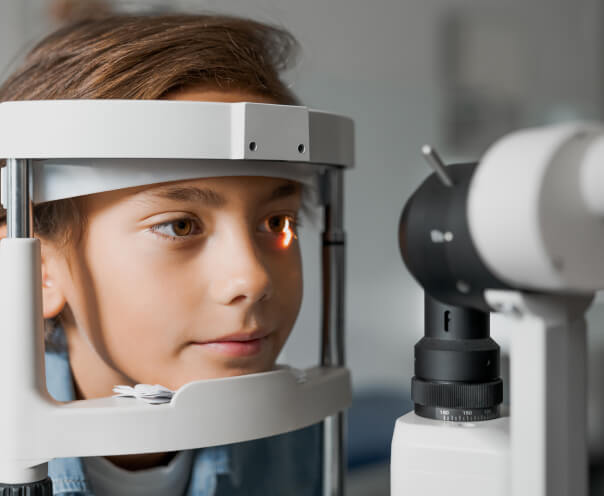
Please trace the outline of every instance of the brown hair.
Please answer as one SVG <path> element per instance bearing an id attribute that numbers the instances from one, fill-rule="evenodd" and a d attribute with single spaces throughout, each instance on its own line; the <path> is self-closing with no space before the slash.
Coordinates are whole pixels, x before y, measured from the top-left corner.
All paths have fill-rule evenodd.
<path id="1" fill-rule="evenodd" d="M 286 30 L 250 20 L 226 16 L 173 14 L 169 15 L 113 15 L 74 22 L 49 35 L 33 48 L 22 65 L 0 87 L 0 101 L 50 99 L 159 99 L 172 92 L 192 86 L 239 90 L 269 98 L 280 104 L 298 104 L 297 98 L 280 79 L 279 72 L 287 68 L 297 50 L 296 40 Z M 39 236 L 66 240 L 67 231 L 78 226 L 81 222 L 77 201 L 68 199 L 37 206 L 34 211 L 34 230 Z M 5 212 L 0 212 L 0 222 L 5 221 Z"/>

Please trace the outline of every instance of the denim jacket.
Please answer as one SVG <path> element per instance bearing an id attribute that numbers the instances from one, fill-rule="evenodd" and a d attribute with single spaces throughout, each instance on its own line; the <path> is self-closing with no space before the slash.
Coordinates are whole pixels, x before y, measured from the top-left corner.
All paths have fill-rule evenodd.
<path id="1" fill-rule="evenodd" d="M 194 459 L 186 496 L 270 496 L 274 495 L 319 496 L 321 491 L 320 468 L 320 430 L 316 425 L 290 433 L 252 441 L 195 450 Z M 88 496 L 95 494 L 86 477 L 81 458 L 58 458 L 50 461 L 48 467 L 55 495 Z M 69 401 L 75 399 L 72 377 L 67 352 L 46 352 L 46 371 L 48 392 L 59 401 Z"/>

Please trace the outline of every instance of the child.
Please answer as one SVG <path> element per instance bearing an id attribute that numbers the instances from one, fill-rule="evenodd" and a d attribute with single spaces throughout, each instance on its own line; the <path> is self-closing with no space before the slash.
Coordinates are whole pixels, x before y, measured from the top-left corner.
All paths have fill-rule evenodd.
<path id="1" fill-rule="evenodd" d="M 301 203 L 301 184 L 290 180 L 260 177 L 218 177 L 132 188 L 42 204 L 34 208 L 34 231 L 42 243 L 43 312 L 51 328 L 47 337 L 47 380 L 49 392 L 58 400 L 87 399 L 111 395 L 114 384 L 158 383 L 175 390 L 190 381 L 270 370 L 293 327 L 301 303 L 302 281 L 300 253 L 295 237 L 287 248 L 279 247 L 284 234 L 294 235 Z M 16 100 L 98 98 L 155 99 L 296 104 L 296 99 L 279 79 L 279 71 L 285 68 L 296 41 L 282 30 L 248 20 L 216 16 L 171 15 L 167 16 L 114 16 L 77 22 L 53 33 L 34 48 L 23 65 L 0 88 L 0 101 Z M 319 441 L 316 427 L 289 434 L 233 445 L 185 452 L 54 460 L 48 466 L 55 494 L 136 495 L 316 495 L 320 489 Z"/>

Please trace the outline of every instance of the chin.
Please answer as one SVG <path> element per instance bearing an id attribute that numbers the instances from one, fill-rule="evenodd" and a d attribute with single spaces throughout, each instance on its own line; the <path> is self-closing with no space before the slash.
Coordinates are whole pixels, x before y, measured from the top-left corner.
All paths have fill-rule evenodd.
<path id="1" fill-rule="evenodd" d="M 272 360 L 261 363 L 230 363 L 212 367 L 204 366 L 202 370 L 192 371 L 178 379 L 174 380 L 171 384 L 159 382 L 161 384 L 171 389 L 175 390 L 183 386 L 188 383 L 196 381 L 239 376 L 270 371 L 274 369 L 276 361 Z"/>
<path id="2" fill-rule="evenodd" d="M 217 368 L 211 372 L 213 378 L 233 377 L 238 376 L 251 374 L 265 372 L 272 370 L 275 366 L 274 361 L 263 363 L 235 364 L 233 363 Z"/>

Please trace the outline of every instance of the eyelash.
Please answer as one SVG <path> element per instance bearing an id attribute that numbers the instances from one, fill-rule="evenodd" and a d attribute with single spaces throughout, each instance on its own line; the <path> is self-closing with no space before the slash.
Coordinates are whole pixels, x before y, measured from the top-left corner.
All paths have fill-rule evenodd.
<path id="1" fill-rule="evenodd" d="M 197 220 L 190 218 L 185 217 L 166 222 L 160 223 L 150 227 L 150 231 L 158 235 L 171 241 L 182 242 L 193 236 L 200 234 L 202 231 Z M 183 221 L 192 223 L 192 230 L 197 229 L 198 232 L 181 235 L 174 234 L 174 235 L 163 232 L 161 232 L 161 228 L 168 227 L 174 232 L 174 225 Z M 263 220 L 262 225 L 264 225 L 268 223 L 270 219 L 277 217 L 283 217 L 287 218 L 295 237 L 297 237 L 298 231 L 302 224 L 296 216 L 288 214 L 276 214 L 270 216 Z M 283 231 L 277 233 L 273 232 L 273 234 L 280 235 L 284 233 Z M 271 230 L 262 232 L 266 232 L 271 233 Z"/>

